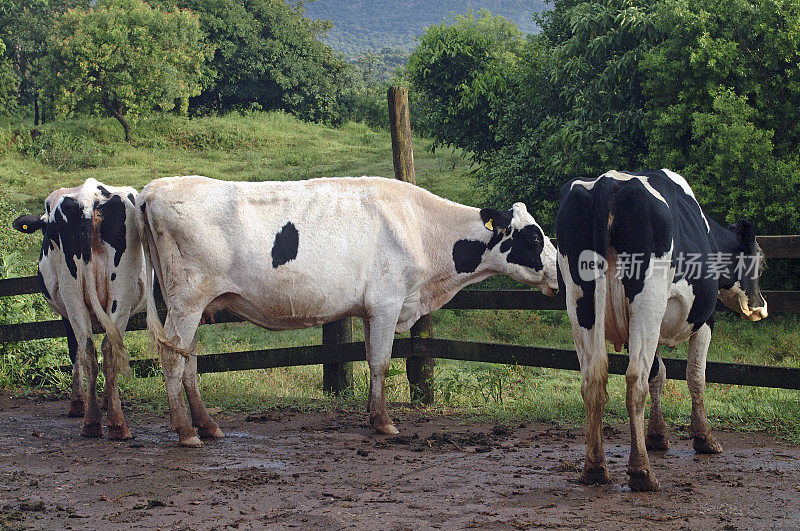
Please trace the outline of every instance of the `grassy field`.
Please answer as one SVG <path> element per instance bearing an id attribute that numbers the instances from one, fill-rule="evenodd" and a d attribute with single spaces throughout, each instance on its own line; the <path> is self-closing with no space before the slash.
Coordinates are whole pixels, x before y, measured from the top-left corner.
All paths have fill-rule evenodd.
<path id="1" fill-rule="evenodd" d="M 41 127 L 42 136 L 31 142 L 29 131 L 12 123 L 0 124 L 0 202 L 11 207 L 2 218 L 3 223 L 22 210 L 38 212 L 45 196 L 56 187 L 77 185 L 90 176 L 112 185 L 131 185 L 139 188 L 156 177 L 195 173 L 228 180 L 278 180 L 345 175 L 393 176 L 389 135 L 356 123 L 337 128 L 304 123 L 280 112 L 191 119 L 167 116 L 144 120 L 135 125 L 133 144 L 123 143 L 117 123 L 102 119 L 81 119 Z M 484 416 L 502 420 L 550 420 L 572 424 L 581 423 L 584 415 L 578 372 L 445 361 L 437 361 L 435 408 L 466 416 Z M 356 387 L 351 397 L 335 398 L 322 396 L 320 366 L 202 376 L 202 389 L 209 405 L 227 410 L 256 410 L 282 403 L 308 408 L 363 407 L 367 391 L 366 364 L 356 364 Z M 571 331 L 564 311 L 438 311 L 434 315 L 436 337 L 572 348 Z M 763 430 L 800 443 L 800 393 L 724 385 L 709 385 L 706 398 L 712 423 L 718 428 Z M 720 315 L 712 342 L 709 360 L 800 367 L 798 317 L 778 316 L 753 324 L 729 315 Z M 425 139 L 414 139 L 418 184 L 440 195 L 466 204 L 481 205 L 484 195 L 469 166 L 458 153 L 442 149 L 432 154 Z M 321 343 L 321 329 L 272 333 L 244 323 L 200 327 L 200 353 L 209 353 Z M 63 339 L 7 346 L 0 362 L 0 385 L 22 393 L 17 376 L 30 369 L 31 360 L 44 352 L 53 364 L 65 362 Z M 11 234 L 5 226 L 0 273 L 13 277 L 35 272 L 38 238 Z M 166 401 L 161 378 L 138 378 L 124 383 L 126 398 L 144 407 L 165 411 Z M 687 424 L 690 402 L 684 382 L 668 381 L 664 405 L 668 422 L 679 431 Z M 614 376 L 610 379 L 607 418 L 610 422 L 626 421 L 623 378 Z M 399 408 L 409 401 L 402 360 L 395 361 L 388 382 L 390 400 Z M 148 337 L 139 331 L 125 336 L 132 357 L 148 357 Z M 40 381 L 58 392 L 66 391 L 66 380 L 50 372 Z M 9 311 L 12 301 L 6 300 L 0 321 L 26 320 L 31 313 Z M 38 295 L 26 299 L 40 319 L 48 316 Z M 661 351 L 666 357 L 685 357 L 685 347 Z M 16 249 L 22 252 L 12 260 L 9 256 Z"/>

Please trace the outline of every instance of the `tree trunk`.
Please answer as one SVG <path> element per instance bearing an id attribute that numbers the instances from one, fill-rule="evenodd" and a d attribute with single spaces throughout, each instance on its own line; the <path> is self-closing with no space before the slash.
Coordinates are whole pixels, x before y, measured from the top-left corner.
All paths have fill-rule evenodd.
<path id="1" fill-rule="evenodd" d="M 119 121 L 122 126 L 124 130 L 125 137 L 125 141 L 131 143 L 131 136 L 130 125 L 125 117 L 124 112 L 122 108 L 115 108 L 109 105 L 107 109 L 112 116 Z"/>
<path id="2" fill-rule="evenodd" d="M 39 97 L 39 93 L 37 89 L 34 93 L 34 125 L 39 127 L 40 123 L 40 114 Z"/>

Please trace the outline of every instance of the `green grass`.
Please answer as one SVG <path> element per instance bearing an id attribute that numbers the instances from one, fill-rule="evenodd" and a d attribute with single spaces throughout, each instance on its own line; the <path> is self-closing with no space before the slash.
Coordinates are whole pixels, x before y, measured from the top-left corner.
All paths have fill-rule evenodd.
<path id="1" fill-rule="evenodd" d="M 166 116 L 145 119 L 135 125 L 133 144 L 122 142 L 119 127 L 113 120 L 94 118 L 77 119 L 39 127 L 43 135 L 33 142 L 25 127 L 0 121 L 0 200 L 38 212 L 46 195 L 57 187 L 78 185 L 90 176 L 112 185 L 130 185 L 139 188 L 156 177 L 195 173 L 228 180 L 280 180 L 343 175 L 393 175 L 389 134 L 356 123 L 337 128 L 305 123 L 283 113 L 255 113 L 194 119 Z M 436 368 L 436 411 L 503 421 L 542 420 L 581 424 L 585 415 L 580 393 L 580 376 L 578 372 L 438 360 Z M 202 389 L 209 406 L 232 410 L 255 411 L 278 404 L 305 408 L 362 407 L 369 389 L 365 362 L 355 365 L 355 390 L 350 398 L 323 397 L 321 366 L 313 366 L 202 375 Z M 434 313 L 435 336 L 444 338 L 572 348 L 571 329 L 564 311 L 483 311 L 445 310 Z M 800 443 L 800 396 L 798 392 L 710 384 L 705 397 L 714 427 L 764 431 Z M 755 324 L 727 315 L 719 315 L 708 360 L 800 367 L 800 316 L 775 316 Z M 462 203 L 481 205 L 485 196 L 460 153 L 442 149 L 432 153 L 426 140 L 414 138 L 418 184 L 436 193 Z M 225 324 L 200 327 L 200 354 L 317 344 L 321 342 L 320 328 L 272 333 L 248 324 Z M 164 412 L 167 406 L 161 378 L 132 379 L 124 383 L 125 397 L 146 408 Z M 668 381 L 663 404 L 668 422 L 680 430 L 688 423 L 690 399 L 684 382 Z M 395 409 L 409 400 L 403 360 L 394 360 L 388 380 L 388 395 Z M 608 422 L 626 422 L 624 378 L 612 375 L 609 386 Z M 27 352 L 66 352 L 64 339 L 33 342 L 19 352 L 23 370 Z M 150 357 L 146 332 L 127 333 L 126 343 L 133 358 Z M 17 234 L 3 240 L 8 247 L 25 247 L 23 256 L 32 264 L 38 254 L 38 237 L 20 239 Z M 665 357 L 686 357 L 686 346 L 661 350 Z M 51 378 L 45 384 L 65 393 L 67 379 Z M 509 288 L 513 283 L 493 279 L 484 285 Z M 13 387 L 10 379 L 0 370 L 0 386 Z M 30 274 L 31 267 L 21 267 L 18 274 Z M 66 355 L 49 357 L 65 364 Z M 363 338 L 358 320 L 355 338 Z M 3 358 L 0 369 L 10 365 Z M 48 317 L 40 310 L 36 318 Z"/>

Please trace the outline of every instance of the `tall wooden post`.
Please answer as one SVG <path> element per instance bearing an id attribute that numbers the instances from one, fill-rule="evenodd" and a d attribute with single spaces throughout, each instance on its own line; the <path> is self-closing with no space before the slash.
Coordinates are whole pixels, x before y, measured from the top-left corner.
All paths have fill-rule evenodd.
<path id="1" fill-rule="evenodd" d="M 353 364 L 349 362 L 342 363 L 331 363 L 323 364 L 323 391 L 326 393 L 340 394 L 351 390 L 353 385 Z M 332 345 L 344 343 L 348 343 L 353 341 L 353 318 L 345 318 L 333 322 L 324 324 L 322 330 L 323 334 L 322 343 L 326 345 Z"/>
<path id="2" fill-rule="evenodd" d="M 414 184 L 416 183 L 413 155 L 412 136 L 409 113 L 408 92 L 404 87 L 395 86 L 389 88 L 387 96 L 395 175 L 397 179 Z M 411 400 L 415 402 L 427 404 L 433 403 L 433 388 L 434 358 L 410 357 L 406 361 Z M 414 338 L 432 337 L 433 331 L 431 316 L 426 314 L 420 318 L 411 329 L 412 345 Z"/>

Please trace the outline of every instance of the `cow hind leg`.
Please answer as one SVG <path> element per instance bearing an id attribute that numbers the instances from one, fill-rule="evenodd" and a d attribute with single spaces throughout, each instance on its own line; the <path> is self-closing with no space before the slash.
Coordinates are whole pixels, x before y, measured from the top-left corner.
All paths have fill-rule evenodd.
<path id="1" fill-rule="evenodd" d="M 663 391 L 666 381 L 666 368 L 660 355 L 656 355 L 651 368 L 649 382 L 649 388 L 651 403 L 650 414 L 645 442 L 647 450 L 652 451 L 663 451 L 668 450 L 669 446 L 666 427 L 663 416 L 662 407 L 662 397 Z"/>
<path id="2" fill-rule="evenodd" d="M 66 333 L 69 357 L 72 364 L 72 385 L 70 399 L 70 406 L 67 415 L 71 417 L 79 418 L 84 416 L 85 408 L 85 395 L 83 379 L 83 368 L 82 364 L 77 362 L 77 341 L 72 327 L 66 318 L 62 318 Z"/>
<path id="3" fill-rule="evenodd" d="M 172 429 L 178 434 L 180 445 L 188 447 L 201 447 L 202 443 L 189 417 L 183 397 L 183 378 L 187 363 L 187 358 L 194 354 L 195 344 L 195 335 L 203 311 L 190 315 L 176 315 L 175 309 L 169 309 L 164 327 L 164 332 L 167 338 L 167 342 L 156 341 L 156 346 L 161 362 L 170 411 L 170 422 Z"/>
<path id="4" fill-rule="evenodd" d="M 92 337 L 88 336 L 85 341 L 82 349 L 79 348 L 78 355 L 79 361 L 83 363 L 86 370 L 87 396 L 87 403 L 84 416 L 84 421 L 81 433 L 84 437 L 102 437 L 102 426 L 101 424 L 102 416 L 97 397 L 97 380 L 99 369 L 96 350 Z"/>
<path id="5" fill-rule="evenodd" d="M 396 319 L 383 318 L 372 318 L 367 328 L 369 332 L 366 338 L 367 358 L 370 370 L 370 390 L 368 407 L 370 423 L 377 432 L 388 435 L 397 435 L 399 431 L 389 416 L 386 407 L 385 380 L 391 361 L 391 353 L 396 325 Z"/>
<path id="6" fill-rule="evenodd" d="M 216 423 L 210 416 L 201 397 L 199 389 L 197 371 L 197 358 L 194 354 L 186 362 L 182 379 L 188 401 L 192 419 L 192 423 L 201 438 L 223 438 L 224 434 Z"/>
<path id="7" fill-rule="evenodd" d="M 722 445 L 711 432 L 704 403 L 706 357 L 711 338 L 711 330 L 709 324 L 705 324 L 690 337 L 687 362 L 686 378 L 691 397 L 692 403 L 689 432 L 693 439 L 693 447 L 697 453 L 715 454 L 723 451 Z"/>
<path id="8" fill-rule="evenodd" d="M 587 412 L 586 455 L 583 469 L 580 478 L 580 482 L 586 484 L 605 484 L 610 483 L 603 443 L 603 416 L 608 397 L 606 388 L 608 377 L 608 357 L 603 343 L 597 348 L 594 329 L 588 330 L 581 328 L 576 334 L 576 345 L 582 373 L 581 392 Z"/>
<path id="9" fill-rule="evenodd" d="M 109 432 L 109 439 L 114 440 L 126 440 L 132 437 L 130 431 L 125 422 L 122 410 L 118 386 L 118 374 L 110 361 L 111 355 L 111 346 L 107 338 L 104 338 L 101 347 L 103 354 L 103 371 L 105 378 L 105 386 L 104 393 L 107 406 L 107 420 Z"/>

